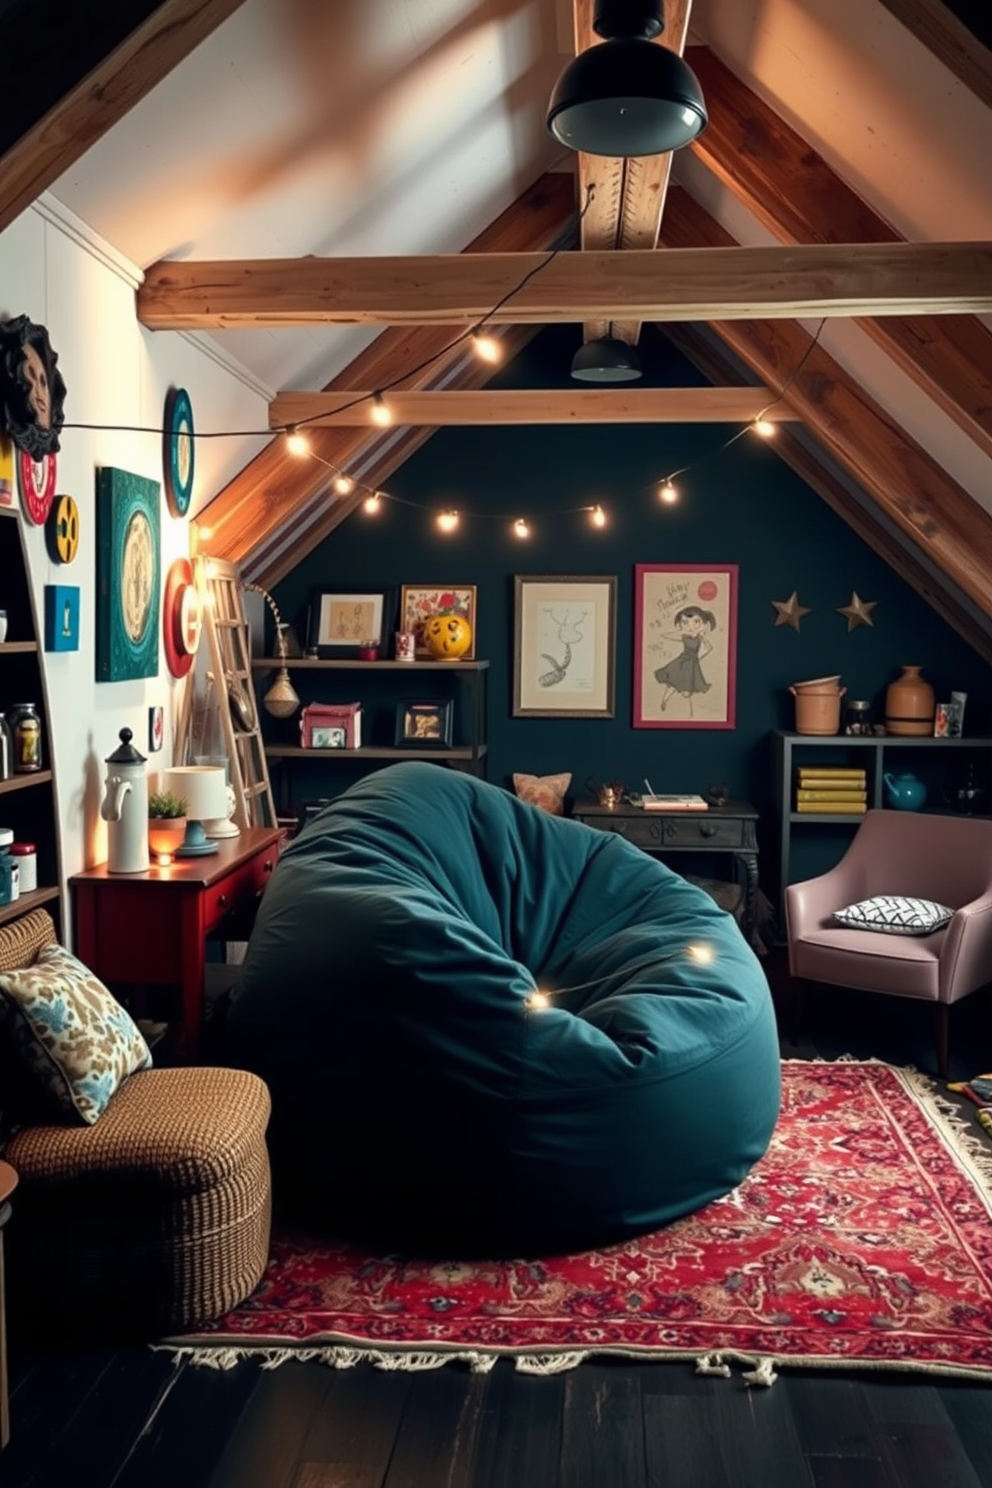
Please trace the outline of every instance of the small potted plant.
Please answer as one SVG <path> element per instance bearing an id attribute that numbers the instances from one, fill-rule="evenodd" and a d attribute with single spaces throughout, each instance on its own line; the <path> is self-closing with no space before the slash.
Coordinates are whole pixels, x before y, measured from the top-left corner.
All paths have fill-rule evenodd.
<path id="1" fill-rule="evenodd" d="M 171 863 L 173 855 L 184 839 L 186 827 L 187 800 L 168 791 L 150 793 L 148 804 L 148 834 L 149 848 L 153 858 L 160 866 Z"/>

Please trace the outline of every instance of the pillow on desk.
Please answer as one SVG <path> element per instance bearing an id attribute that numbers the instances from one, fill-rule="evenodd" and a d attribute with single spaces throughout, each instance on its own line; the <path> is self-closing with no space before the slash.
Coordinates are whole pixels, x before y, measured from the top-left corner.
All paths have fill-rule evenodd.
<path id="1" fill-rule="evenodd" d="M 891 934 L 919 936 L 929 935 L 945 927 L 955 912 L 949 907 L 930 900 L 906 896 L 890 896 L 880 895 L 856 903 L 834 912 L 834 919 L 847 928 L 862 929 Z"/>
<path id="2" fill-rule="evenodd" d="M 43 946 L 32 966 L 0 973 L 0 1003 L 7 1034 L 23 1067 L 54 1101 L 62 1116 L 92 1125 L 105 1109 L 116 1089 L 129 1074 L 152 1065 L 151 1051 L 131 1017 L 93 973 L 62 946 L 54 943 Z"/>
<path id="3" fill-rule="evenodd" d="M 553 815 L 562 815 L 564 798 L 572 779 L 571 772 L 542 776 L 520 773 L 514 773 L 512 777 L 515 793 L 521 800 L 538 807 Z"/>

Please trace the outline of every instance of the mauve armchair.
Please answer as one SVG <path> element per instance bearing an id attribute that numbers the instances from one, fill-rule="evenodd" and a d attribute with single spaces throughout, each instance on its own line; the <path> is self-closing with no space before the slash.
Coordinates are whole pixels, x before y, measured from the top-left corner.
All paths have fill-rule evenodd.
<path id="1" fill-rule="evenodd" d="M 948 1075 L 948 1007 L 992 980 L 992 820 L 960 816 L 926 815 L 896 810 L 868 810 L 840 863 L 824 875 L 788 886 L 785 897 L 790 972 L 797 982 L 794 1035 L 798 1030 L 806 983 L 824 983 L 931 1002 L 935 1005 L 937 1066 L 942 1079 Z M 944 929 L 928 935 L 918 936 L 846 928 L 832 920 L 836 910 L 877 895 L 903 895 L 935 901 L 956 911 Z"/>

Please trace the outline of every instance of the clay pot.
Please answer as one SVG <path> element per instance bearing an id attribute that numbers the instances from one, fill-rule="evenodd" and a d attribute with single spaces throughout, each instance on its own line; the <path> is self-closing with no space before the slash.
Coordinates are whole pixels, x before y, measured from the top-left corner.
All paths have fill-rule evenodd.
<path id="1" fill-rule="evenodd" d="M 815 679 L 790 685 L 789 690 L 795 698 L 796 721 L 795 730 L 796 734 L 819 735 L 834 735 L 839 732 L 841 701 L 847 689 L 839 686 L 839 676 Z"/>
<path id="2" fill-rule="evenodd" d="M 896 736 L 932 736 L 935 707 L 934 691 L 930 683 L 921 677 L 921 666 L 903 666 L 899 678 L 890 683 L 886 691 L 885 724 L 887 733 Z"/>

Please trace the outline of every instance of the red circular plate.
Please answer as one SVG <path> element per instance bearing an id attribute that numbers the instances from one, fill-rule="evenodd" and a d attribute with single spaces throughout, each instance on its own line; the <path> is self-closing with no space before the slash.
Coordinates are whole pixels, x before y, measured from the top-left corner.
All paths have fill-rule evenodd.
<path id="1" fill-rule="evenodd" d="M 167 574 L 162 606 L 164 647 L 170 672 L 177 678 L 185 676 L 190 670 L 199 641 L 200 629 L 200 601 L 193 583 L 192 565 L 187 558 L 178 558 L 172 563 Z"/>
<path id="2" fill-rule="evenodd" d="M 44 455 L 40 461 L 35 461 L 26 452 L 18 450 L 18 478 L 23 508 L 30 521 L 37 525 L 44 525 L 48 517 L 54 498 L 57 480 L 57 460 L 54 454 Z"/>

